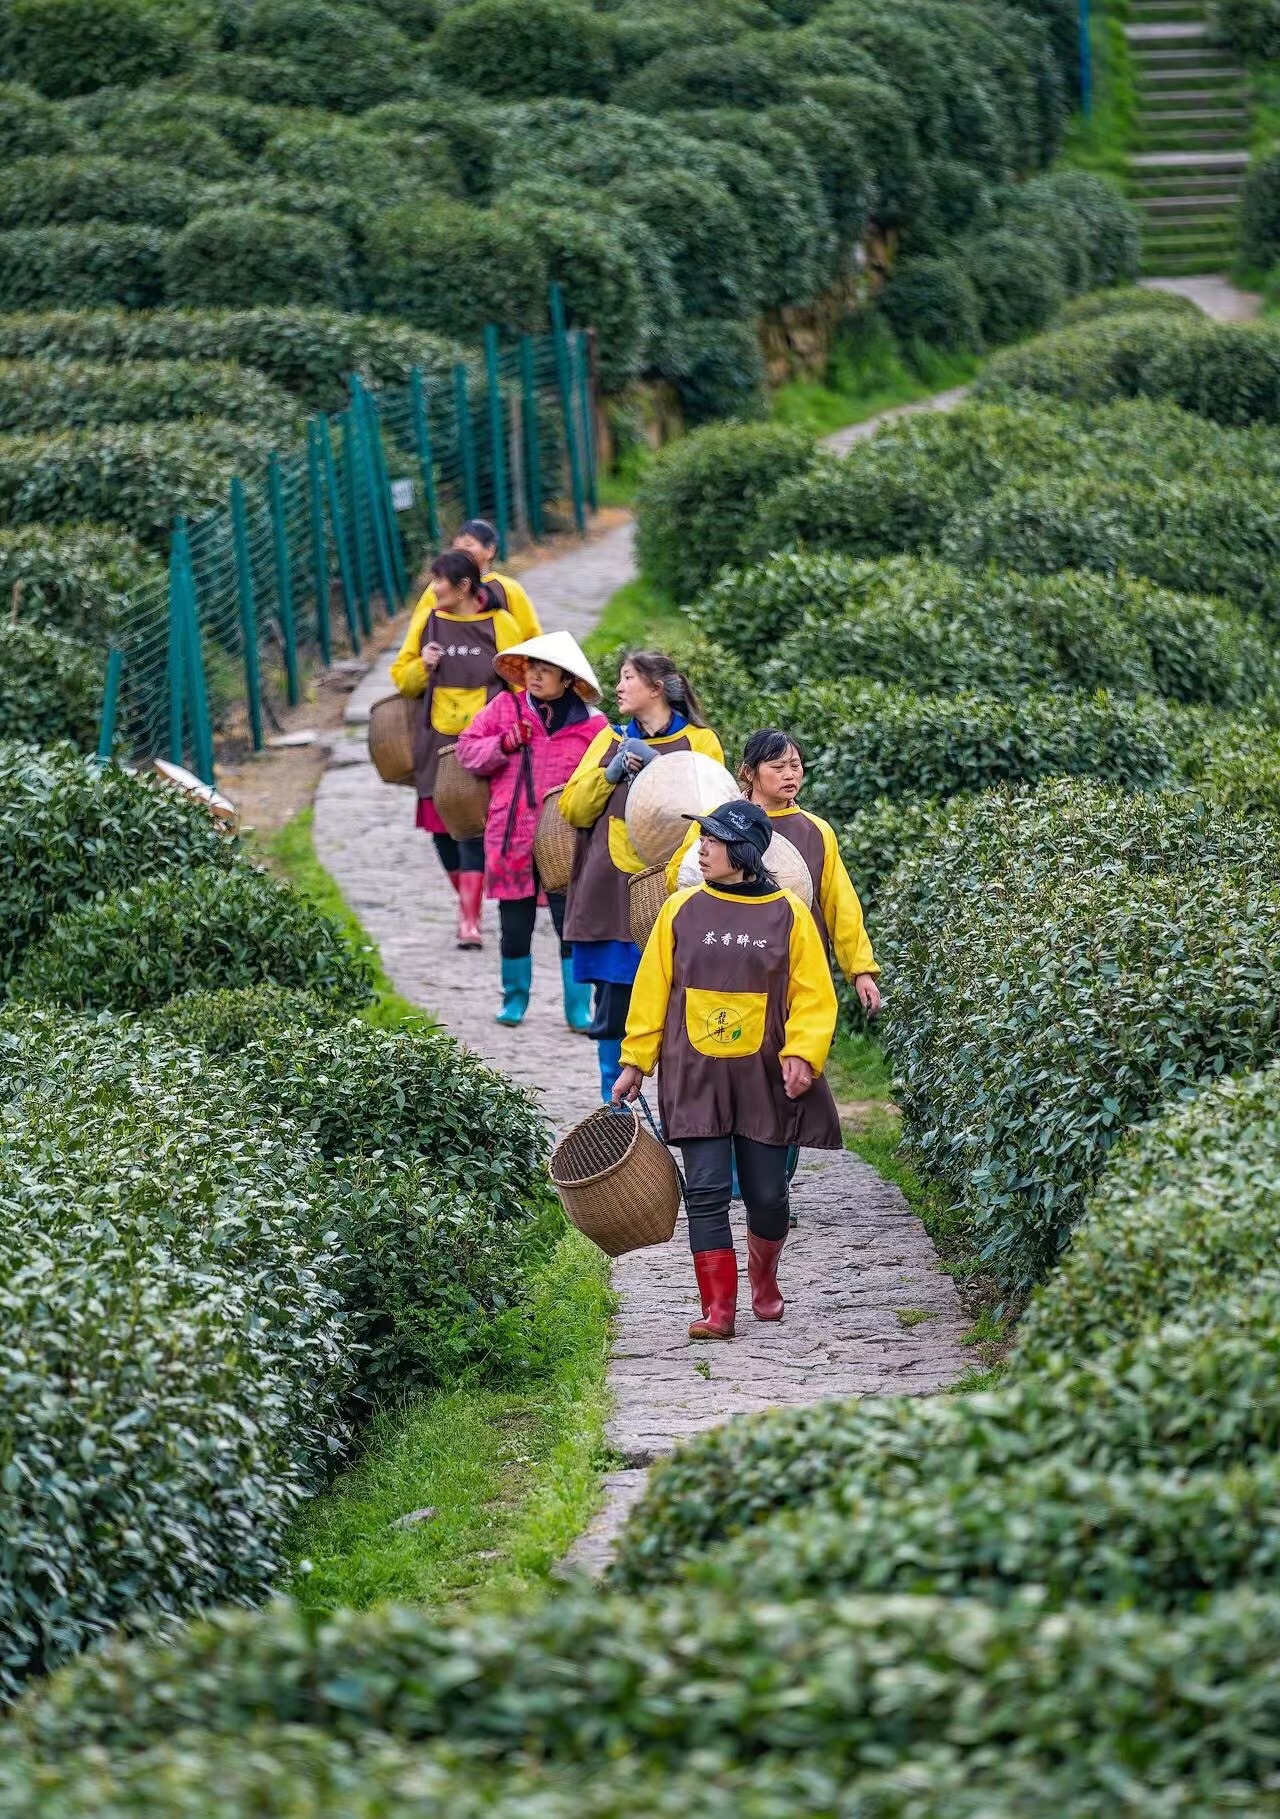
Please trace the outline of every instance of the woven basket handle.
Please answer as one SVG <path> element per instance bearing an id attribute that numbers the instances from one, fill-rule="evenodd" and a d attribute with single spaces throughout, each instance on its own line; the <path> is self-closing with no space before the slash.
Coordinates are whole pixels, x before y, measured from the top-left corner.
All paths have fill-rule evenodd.
<path id="1" fill-rule="evenodd" d="M 669 1149 L 653 1117 L 645 1096 L 641 1092 L 637 1097 L 637 1101 L 655 1139 Z M 682 1203 L 688 1216 L 688 1205 L 685 1178 L 678 1162 L 675 1165 Z M 615 1115 L 623 1113 L 629 1108 L 610 1102 L 607 1110 Z"/>

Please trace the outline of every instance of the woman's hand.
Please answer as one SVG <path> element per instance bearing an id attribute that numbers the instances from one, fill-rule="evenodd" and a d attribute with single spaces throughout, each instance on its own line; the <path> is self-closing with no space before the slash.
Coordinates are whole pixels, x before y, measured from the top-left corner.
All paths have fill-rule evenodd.
<path id="1" fill-rule="evenodd" d="M 634 777 L 644 768 L 656 758 L 656 754 L 652 748 L 643 741 L 635 738 L 629 738 L 623 742 L 622 750 L 627 771 Z"/>
<path id="2" fill-rule="evenodd" d="M 868 1019 L 874 1018 L 881 1011 L 881 997 L 874 975 L 864 973 L 856 976 L 854 986 L 861 1006 Z"/>
<path id="3" fill-rule="evenodd" d="M 813 1068 L 804 1060 L 797 1056 L 786 1056 L 781 1062 L 784 1090 L 788 1098 L 794 1100 L 804 1096 L 812 1087 L 814 1080 Z"/>
<path id="4" fill-rule="evenodd" d="M 532 735 L 531 724 L 521 716 L 513 727 L 502 735 L 501 744 L 502 750 L 511 756 L 529 743 Z"/>
<path id="5" fill-rule="evenodd" d="M 612 1104 L 617 1105 L 633 1103 L 639 1096 L 642 1089 L 644 1076 L 640 1069 L 631 1065 L 627 1065 L 622 1068 L 612 1091 Z"/>
<path id="6" fill-rule="evenodd" d="M 428 671 L 433 671 L 439 664 L 444 654 L 444 649 L 439 643 L 433 640 L 422 647 L 421 656 L 423 662 Z"/>

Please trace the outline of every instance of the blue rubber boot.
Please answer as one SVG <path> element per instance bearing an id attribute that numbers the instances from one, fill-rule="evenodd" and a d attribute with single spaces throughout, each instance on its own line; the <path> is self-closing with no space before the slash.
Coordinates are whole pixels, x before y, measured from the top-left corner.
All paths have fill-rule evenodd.
<path id="1" fill-rule="evenodd" d="M 613 1089 L 621 1069 L 621 1041 L 617 1039 L 603 1039 L 598 1042 L 598 1056 L 600 1075 L 602 1103 L 611 1103 Z"/>
<path id="2" fill-rule="evenodd" d="M 504 1003 L 494 1019 L 497 1023 L 509 1026 L 519 1025 L 523 1021 L 527 1011 L 532 983 L 532 956 L 501 960 L 501 977 Z"/>
<path id="3" fill-rule="evenodd" d="M 592 985 L 588 982 L 578 982 L 574 980 L 572 958 L 564 958 L 561 962 L 564 1009 L 567 1026 L 576 1033 L 586 1033 L 592 1022 Z"/>

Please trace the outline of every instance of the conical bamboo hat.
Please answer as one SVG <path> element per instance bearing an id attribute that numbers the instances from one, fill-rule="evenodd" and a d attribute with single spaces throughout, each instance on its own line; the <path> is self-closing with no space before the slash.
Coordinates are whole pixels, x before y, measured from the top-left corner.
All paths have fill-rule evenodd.
<path id="1" fill-rule="evenodd" d="M 524 688 L 526 681 L 528 661 L 532 659 L 554 665 L 575 676 L 574 690 L 591 705 L 600 700 L 602 691 L 595 673 L 576 640 L 567 631 L 557 631 L 538 635 L 514 646 L 509 647 L 494 659 L 494 670 L 514 688 Z"/>

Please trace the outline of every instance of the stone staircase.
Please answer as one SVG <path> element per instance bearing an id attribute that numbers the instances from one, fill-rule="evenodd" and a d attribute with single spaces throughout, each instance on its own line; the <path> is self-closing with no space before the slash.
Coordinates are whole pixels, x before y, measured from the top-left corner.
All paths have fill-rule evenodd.
<path id="1" fill-rule="evenodd" d="M 1138 119 L 1129 165 L 1129 192 L 1144 219 L 1144 270 L 1153 276 L 1227 270 L 1235 255 L 1239 193 L 1248 161 L 1249 111 L 1246 73 L 1211 38 L 1202 0 L 1131 0 L 1125 30 L 1138 91 Z"/>

